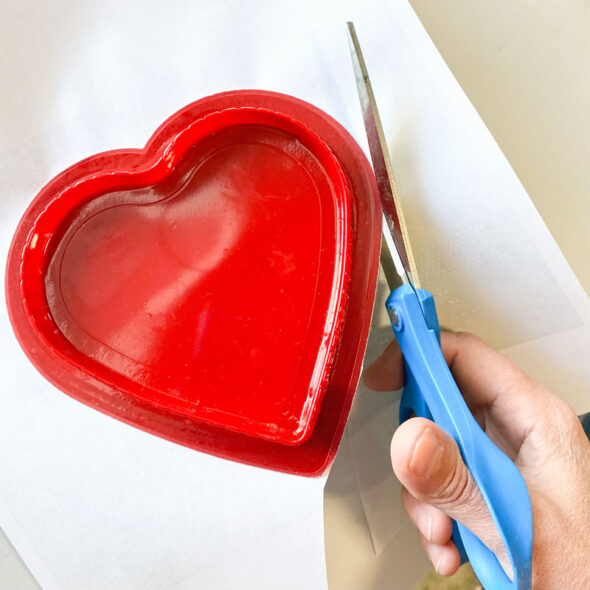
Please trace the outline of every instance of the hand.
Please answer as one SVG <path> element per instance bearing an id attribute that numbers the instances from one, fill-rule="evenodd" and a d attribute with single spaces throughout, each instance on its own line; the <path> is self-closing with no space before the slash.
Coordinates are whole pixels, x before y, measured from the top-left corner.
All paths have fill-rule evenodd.
<path id="1" fill-rule="evenodd" d="M 462 333 L 443 333 L 441 347 L 458 386 L 475 418 L 495 444 L 513 460 L 523 476 L 529 490 L 533 513 L 533 590 L 588 590 L 590 586 L 590 444 L 575 413 L 566 403 L 532 380 L 507 359 L 473 335 Z M 398 428 L 391 442 L 391 458 L 394 471 L 403 486 L 402 502 L 410 518 L 418 529 L 423 547 L 439 574 L 452 575 L 460 565 L 459 553 L 451 539 L 451 517 L 471 529 L 495 554 L 509 574 L 510 566 L 501 540 L 478 488 L 463 461 L 454 439 L 431 421 L 413 417 Z M 380 391 L 397 390 L 403 386 L 403 363 L 399 347 L 395 340 L 365 372 L 364 381 L 369 388 Z"/>

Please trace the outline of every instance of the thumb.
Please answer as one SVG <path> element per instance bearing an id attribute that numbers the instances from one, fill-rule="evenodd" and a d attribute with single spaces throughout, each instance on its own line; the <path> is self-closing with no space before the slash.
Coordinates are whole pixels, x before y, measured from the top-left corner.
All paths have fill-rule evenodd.
<path id="1" fill-rule="evenodd" d="M 434 423 L 423 418 L 412 418 L 401 425 L 395 433 L 391 445 L 391 455 L 394 472 L 407 491 L 417 502 L 406 502 L 407 509 L 423 510 L 425 503 L 433 506 L 451 518 L 460 522 L 469 529 L 494 552 L 505 568 L 508 561 L 503 544 L 483 498 L 471 474 L 463 461 L 458 447 L 453 438 Z"/>

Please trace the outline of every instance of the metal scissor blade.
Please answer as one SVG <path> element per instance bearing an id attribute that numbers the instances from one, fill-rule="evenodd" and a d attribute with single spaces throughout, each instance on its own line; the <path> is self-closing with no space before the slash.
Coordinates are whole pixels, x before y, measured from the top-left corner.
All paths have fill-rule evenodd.
<path id="1" fill-rule="evenodd" d="M 387 147 L 371 84 L 353 23 L 347 22 L 349 39 L 354 70 L 373 167 L 380 195 L 383 213 L 383 243 L 381 261 L 389 286 L 391 290 L 403 283 L 411 283 L 416 289 L 420 286 L 413 256 L 399 200 Z"/>

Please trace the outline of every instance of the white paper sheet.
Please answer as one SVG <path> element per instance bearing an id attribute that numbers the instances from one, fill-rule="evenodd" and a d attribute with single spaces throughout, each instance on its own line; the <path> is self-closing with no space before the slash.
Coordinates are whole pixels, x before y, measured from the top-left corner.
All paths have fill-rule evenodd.
<path id="1" fill-rule="evenodd" d="M 442 321 L 456 328 L 475 330 L 501 347 L 520 343 L 583 325 L 576 284 L 564 282 L 563 261 L 555 247 L 539 248 L 550 239 L 515 177 L 406 2 L 281 1 L 167 2 L 59 2 L 44 6 L 31 0 L 6 6 L 0 24 L 3 43 L 0 133 L 0 256 L 3 260 L 20 214 L 42 185 L 65 167 L 86 156 L 106 149 L 141 146 L 167 116 L 191 101 L 214 92 L 237 88 L 265 88 L 298 96 L 329 112 L 366 145 L 350 63 L 344 21 L 354 19 L 375 87 L 424 284 L 435 293 Z M 13 338 L 2 300 L 0 322 L 0 523 L 45 590 L 56 589 L 325 588 L 322 515 L 322 480 L 297 479 L 232 464 L 193 452 L 133 429 L 78 404 L 46 383 L 30 366 Z M 385 428 L 383 419 L 359 434 L 372 415 L 363 405 L 362 391 L 355 408 L 357 431 L 349 431 L 332 477 L 326 536 L 332 589 L 406 588 L 421 576 L 426 564 L 407 521 L 392 539 L 388 529 L 374 532 L 379 511 L 397 509 L 395 496 L 388 505 L 386 492 L 367 497 L 371 476 L 359 461 L 358 441 L 372 441 L 371 428 Z M 364 503 L 371 511 L 358 517 Z"/>
<path id="2" fill-rule="evenodd" d="M 2 404 L 1 485 L 4 508 L 0 507 L 0 517 L 7 533 L 44 589 L 113 588 L 179 589 L 196 588 L 276 587 L 294 588 L 300 584 L 324 586 L 322 478 L 316 480 L 293 477 L 222 461 L 169 443 L 94 412 L 46 385 L 40 375 L 22 379 L 27 360 L 16 358 L 11 375 L 3 374 L 3 396 L 21 399 Z"/>

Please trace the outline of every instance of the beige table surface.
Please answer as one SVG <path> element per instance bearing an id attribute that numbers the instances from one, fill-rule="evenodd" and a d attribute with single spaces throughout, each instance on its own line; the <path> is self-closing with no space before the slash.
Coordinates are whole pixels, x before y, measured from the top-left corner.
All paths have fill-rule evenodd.
<path id="1" fill-rule="evenodd" d="M 412 0 L 412 5 L 447 63 L 499 144 L 586 290 L 590 294 L 590 146 L 590 34 L 590 4 L 584 0 L 502 0 L 479 2 L 464 0 Z M 31 590 L 39 587 L 0 529 L 0 590 Z"/>
<path id="2" fill-rule="evenodd" d="M 411 4 L 440 52 L 501 148 L 587 292 L 590 293 L 590 84 L 590 4 L 585 0 L 503 0 L 476 2 L 465 0 L 411 0 Z"/>

